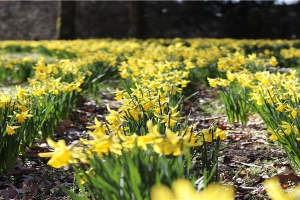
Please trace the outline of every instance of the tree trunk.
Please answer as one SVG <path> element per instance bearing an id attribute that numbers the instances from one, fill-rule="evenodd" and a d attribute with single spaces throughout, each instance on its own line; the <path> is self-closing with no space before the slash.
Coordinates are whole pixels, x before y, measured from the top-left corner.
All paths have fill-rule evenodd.
<path id="1" fill-rule="evenodd" d="M 129 37 L 141 38 L 145 38 L 145 26 L 144 7 L 144 2 L 142 1 L 129 1 L 129 23 L 130 21 L 129 30 Z"/>
<path id="2" fill-rule="evenodd" d="M 59 1 L 58 4 L 58 10 L 56 32 L 56 39 L 66 39 L 64 40 L 74 39 L 76 38 L 75 29 L 75 1 Z"/>

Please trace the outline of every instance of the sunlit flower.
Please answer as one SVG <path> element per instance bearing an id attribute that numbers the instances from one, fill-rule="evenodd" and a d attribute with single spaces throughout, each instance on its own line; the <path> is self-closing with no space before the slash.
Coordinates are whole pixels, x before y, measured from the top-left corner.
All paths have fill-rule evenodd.
<path id="1" fill-rule="evenodd" d="M 292 191 L 288 193 L 284 191 L 282 187 L 281 188 L 279 180 L 277 177 L 273 177 L 273 178 L 268 179 L 263 183 L 266 189 L 268 196 L 273 200 L 298 200 L 300 196 L 300 186 L 295 187 Z"/>
<path id="2" fill-rule="evenodd" d="M 208 81 L 211 87 L 216 87 L 218 84 L 218 79 L 207 78 Z"/>
<path id="3" fill-rule="evenodd" d="M 15 133 L 15 129 L 20 128 L 20 126 L 8 126 L 7 125 L 6 130 L 9 136 L 10 135 L 16 134 Z"/>
<path id="4" fill-rule="evenodd" d="M 234 188 L 231 186 L 224 186 L 216 184 L 211 184 L 206 188 L 198 193 L 196 191 L 192 184 L 188 180 L 184 179 L 179 179 L 175 181 L 174 181 L 172 185 L 172 189 L 162 184 L 152 186 L 150 192 L 151 200 L 163 200 L 161 199 L 170 200 L 211 200 L 216 199 L 229 200 L 233 200 L 234 198 Z"/>
<path id="5" fill-rule="evenodd" d="M 5 109 L 7 105 L 11 103 L 12 99 L 10 95 L 2 94 L 0 98 L 0 106 Z"/>
<path id="6" fill-rule="evenodd" d="M 85 127 L 88 129 L 94 129 L 93 133 L 94 132 L 95 133 L 99 133 L 97 132 L 105 134 L 106 127 L 105 126 L 103 123 L 99 122 L 97 118 L 95 116 L 94 121 L 95 125 Z"/>
<path id="7" fill-rule="evenodd" d="M 47 141 L 48 145 L 54 149 L 54 151 L 53 152 L 39 153 L 38 155 L 41 157 L 51 157 L 47 164 L 55 168 L 59 168 L 64 166 L 68 166 L 70 164 L 76 162 L 76 159 L 85 159 L 85 157 L 83 153 L 81 153 L 83 149 L 81 148 L 83 147 L 76 147 L 75 145 L 71 146 L 67 146 L 64 140 L 60 140 L 57 142 L 53 141 L 52 139 L 48 138 Z"/>
<path id="8" fill-rule="evenodd" d="M 277 111 L 282 112 L 283 112 L 283 111 L 285 107 L 286 106 L 282 103 L 278 103 L 279 105 L 276 109 Z"/>
<path id="9" fill-rule="evenodd" d="M 29 111 L 28 109 L 27 111 L 23 111 L 25 112 L 18 113 L 14 111 L 14 115 L 15 114 L 17 119 L 19 123 L 22 123 L 26 121 L 24 120 L 33 116 L 33 115 L 28 113 Z"/>

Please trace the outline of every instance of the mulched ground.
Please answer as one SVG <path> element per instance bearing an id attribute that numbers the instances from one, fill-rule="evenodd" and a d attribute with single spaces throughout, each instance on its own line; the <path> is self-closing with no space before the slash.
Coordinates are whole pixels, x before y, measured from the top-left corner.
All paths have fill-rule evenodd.
<path id="1" fill-rule="evenodd" d="M 262 183 L 266 179 L 279 174 L 282 181 L 286 182 L 292 179 L 292 184 L 284 184 L 285 189 L 300 182 L 300 177 L 296 176 L 288 162 L 287 157 L 283 150 L 275 144 L 268 140 L 269 135 L 264 124 L 258 115 L 254 115 L 249 118 L 249 122 L 245 125 L 236 124 L 234 125 L 229 125 L 223 113 L 212 113 L 211 110 L 222 110 L 222 104 L 216 100 L 218 97 L 218 90 L 201 87 L 197 95 L 184 103 L 184 111 L 188 114 L 191 109 L 190 121 L 199 122 L 198 129 L 208 128 L 213 122 L 218 126 L 228 131 L 228 138 L 222 142 L 222 148 L 219 159 L 219 172 L 222 183 L 234 185 L 236 192 L 236 199 L 268 199 Z M 37 153 L 50 151 L 49 146 L 43 141 L 37 139 L 37 145 L 31 148 L 26 149 L 26 152 L 18 158 L 14 167 L 10 172 L 0 174 L 0 199 L 37 199 L 50 200 L 69 199 L 59 187 L 60 183 L 61 184 L 75 191 L 79 192 L 71 168 L 65 167 L 58 169 L 54 169 L 46 165 L 48 159 L 38 157 Z M 102 92 L 100 101 L 88 100 L 84 100 L 80 101 L 78 107 L 74 109 L 69 119 L 61 122 L 55 133 L 54 140 L 65 139 L 68 144 L 82 137 L 87 137 L 86 126 L 92 125 L 94 116 L 103 121 L 106 110 L 105 104 L 109 103 L 111 108 L 117 108 L 120 104 L 108 93 Z"/>

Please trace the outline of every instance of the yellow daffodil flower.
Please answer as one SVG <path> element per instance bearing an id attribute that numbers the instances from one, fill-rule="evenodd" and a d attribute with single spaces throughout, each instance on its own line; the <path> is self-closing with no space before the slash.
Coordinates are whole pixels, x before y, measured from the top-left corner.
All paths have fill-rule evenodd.
<path id="1" fill-rule="evenodd" d="M 204 140 L 207 142 L 212 142 L 213 140 L 218 138 L 219 136 L 221 140 L 225 140 L 227 138 L 226 131 L 218 128 L 210 127 L 210 128 L 205 130 L 201 130 L 200 133 L 202 133 L 204 136 Z"/>
<path id="2" fill-rule="evenodd" d="M 286 107 L 286 111 L 290 112 L 292 113 L 290 113 L 292 118 L 295 119 L 297 117 L 299 110 L 300 109 L 296 107 L 296 108 L 291 107 L 293 106 L 287 105 Z"/>
<path id="3" fill-rule="evenodd" d="M 206 188 L 198 193 L 196 191 L 191 182 L 185 179 L 179 179 L 175 181 L 174 181 L 171 189 L 163 184 L 157 185 L 152 186 L 150 192 L 151 200 L 163 200 L 161 199 L 168 200 L 211 200 L 216 199 L 229 200 L 233 200 L 234 198 L 234 188 L 231 186 L 224 186 L 216 184 L 211 184 Z"/>
<path id="4" fill-rule="evenodd" d="M 12 100 L 11 96 L 6 94 L 2 94 L 0 98 L 0 106 L 5 109 L 8 104 L 10 104 Z"/>
<path id="5" fill-rule="evenodd" d="M 211 87 L 216 87 L 218 84 L 218 79 L 207 78 L 208 81 Z"/>
<path id="6" fill-rule="evenodd" d="M 24 120 L 33 116 L 32 114 L 28 114 L 29 110 L 25 111 L 20 113 L 18 113 L 14 111 L 15 116 L 16 114 L 16 118 L 17 118 L 19 123 L 22 123 L 26 121 Z"/>
<path id="7" fill-rule="evenodd" d="M 8 126 L 7 125 L 6 130 L 9 136 L 10 135 L 16 134 L 15 133 L 15 129 L 20 128 L 20 126 Z"/>
<path id="8" fill-rule="evenodd" d="M 120 140 L 119 136 L 115 135 L 104 135 L 101 137 L 95 138 L 92 140 L 88 140 L 81 138 L 80 139 L 80 140 L 83 144 L 88 145 L 90 150 L 93 152 L 95 152 L 101 157 L 104 155 L 102 154 L 107 154 L 110 152 L 120 155 L 122 154 L 121 149 L 122 149 L 122 145 L 120 144 Z"/>
<path id="9" fill-rule="evenodd" d="M 52 147 L 54 150 L 53 152 L 41 153 L 37 154 L 41 157 L 51 157 L 47 164 L 55 168 L 59 168 L 65 166 L 67 166 L 72 163 L 76 162 L 76 159 L 80 159 L 84 161 L 85 157 L 83 153 L 81 153 L 83 149 L 82 147 L 76 147 L 75 145 L 71 146 L 67 146 L 64 140 L 60 140 L 56 142 L 49 138 L 48 137 L 47 142 L 51 148 Z"/>
<path id="10" fill-rule="evenodd" d="M 95 116 L 94 121 L 95 125 L 85 127 L 88 129 L 94 129 L 94 131 L 92 132 L 97 133 L 102 135 L 104 134 L 105 136 L 105 132 L 106 128 L 104 124 L 98 121 L 98 120 Z"/>
<path id="11" fill-rule="evenodd" d="M 279 104 L 277 108 L 276 109 L 277 111 L 282 112 L 283 112 L 283 111 L 285 107 L 286 106 L 282 103 L 277 103 Z"/>
<path id="12" fill-rule="evenodd" d="M 280 185 L 279 179 L 277 177 L 273 177 L 273 178 L 268 179 L 263 183 L 266 189 L 268 196 L 273 200 L 298 200 L 300 196 L 300 186 L 295 187 L 290 193 L 285 192 L 281 186 Z"/>

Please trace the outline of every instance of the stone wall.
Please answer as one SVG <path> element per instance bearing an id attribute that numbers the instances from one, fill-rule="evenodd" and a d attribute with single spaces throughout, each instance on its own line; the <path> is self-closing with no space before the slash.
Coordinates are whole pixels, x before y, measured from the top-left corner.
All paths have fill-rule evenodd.
<path id="1" fill-rule="evenodd" d="M 16 40 L 20 39 L 25 40 L 35 40 L 54 39 L 55 35 L 56 28 L 57 6 L 57 2 L 52 2 L 48 1 L 46 2 L 42 2 L 34 1 L 36 2 L 24 1 L 0 1 L 0 40 Z"/>
<path id="2" fill-rule="evenodd" d="M 279 38 L 291 39 L 300 37 L 300 18 L 299 16 L 300 4 L 291 6 L 277 6 L 269 1 L 262 1 L 258 3 L 255 1 L 250 1 L 234 4 L 229 1 L 225 2 L 217 1 L 144 1 L 144 36 L 147 38 L 169 38 L 180 37 L 189 38 L 193 37 L 238 38 L 251 38 L 255 39 L 262 38 L 268 38 L 272 39 Z M 19 39 L 32 40 L 55 39 L 57 11 L 57 1 L 0 1 L 0 40 L 14 40 Z M 77 38 L 83 39 L 88 38 L 127 38 L 129 35 L 129 2 L 125 1 L 76 1 L 75 33 Z"/>

